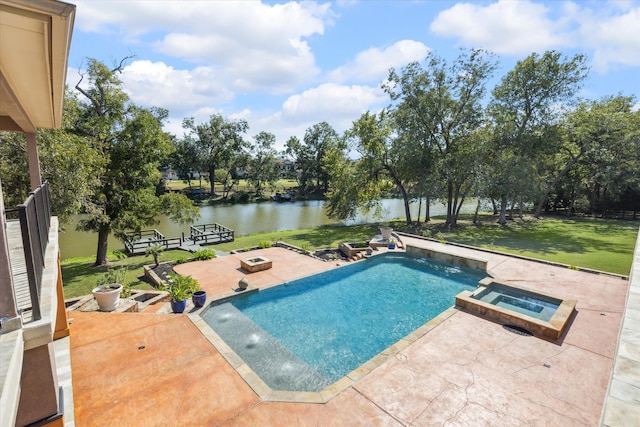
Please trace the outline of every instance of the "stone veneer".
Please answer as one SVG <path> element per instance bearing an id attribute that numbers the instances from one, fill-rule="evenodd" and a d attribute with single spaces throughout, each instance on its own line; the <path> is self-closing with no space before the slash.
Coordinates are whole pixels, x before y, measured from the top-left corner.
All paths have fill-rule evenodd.
<path id="1" fill-rule="evenodd" d="M 406 250 L 407 253 L 423 257 L 445 262 L 452 264 L 483 271 L 487 271 L 487 261 L 475 258 L 466 257 L 435 251 L 434 250 L 407 245 Z"/>

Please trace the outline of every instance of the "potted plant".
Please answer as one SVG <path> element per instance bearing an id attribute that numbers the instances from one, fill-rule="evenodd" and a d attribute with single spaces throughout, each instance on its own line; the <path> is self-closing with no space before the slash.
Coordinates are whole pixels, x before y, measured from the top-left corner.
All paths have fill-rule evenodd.
<path id="1" fill-rule="evenodd" d="M 389 249 L 395 249 L 396 245 L 396 239 L 392 237 L 389 239 L 388 248 Z"/>
<path id="2" fill-rule="evenodd" d="M 100 311 L 110 312 L 116 309 L 120 300 L 120 294 L 122 291 L 125 284 L 124 279 L 124 270 L 120 268 L 118 269 L 108 269 L 106 273 L 98 280 L 97 285 L 92 291 L 92 293 L 98 304 Z"/>
<path id="3" fill-rule="evenodd" d="M 171 299 L 171 305 L 173 313 L 183 313 L 186 307 L 186 301 L 192 294 L 200 289 L 198 282 L 190 276 L 182 276 L 175 274 L 170 274 L 169 284 L 164 286 L 164 290 L 168 292 Z"/>

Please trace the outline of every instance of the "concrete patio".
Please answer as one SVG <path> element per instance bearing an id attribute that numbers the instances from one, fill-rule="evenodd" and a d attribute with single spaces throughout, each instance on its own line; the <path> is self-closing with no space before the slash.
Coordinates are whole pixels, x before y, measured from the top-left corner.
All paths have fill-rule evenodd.
<path id="1" fill-rule="evenodd" d="M 366 375 L 325 404 L 270 402 L 258 396 L 212 345 L 187 315 L 157 314 L 166 310 L 160 304 L 140 313 L 98 313 L 70 312 L 70 347 L 74 413 L 75 419 L 67 417 L 67 423 L 81 426 L 166 425 L 224 425 L 245 426 L 270 425 L 321 426 L 523 425 L 576 426 L 599 425 L 608 391 L 630 282 L 617 276 L 576 271 L 567 268 L 423 240 L 403 237 L 404 243 L 487 260 L 489 274 L 507 282 L 577 300 L 577 313 L 568 331 L 557 343 L 515 334 L 495 323 L 459 310 Z M 281 248 L 253 251 L 250 256 L 264 256 L 273 261 L 273 268 L 247 275 L 238 267 L 247 254 L 237 254 L 175 267 L 178 273 L 195 277 L 210 296 L 235 292 L 239 280 L 245 276 L 252 286 L 263 288 L 339 266 L 338 262 L 324 262 Z M 616 425 L 637 425 L 638 407 L 617 417 Z"/>

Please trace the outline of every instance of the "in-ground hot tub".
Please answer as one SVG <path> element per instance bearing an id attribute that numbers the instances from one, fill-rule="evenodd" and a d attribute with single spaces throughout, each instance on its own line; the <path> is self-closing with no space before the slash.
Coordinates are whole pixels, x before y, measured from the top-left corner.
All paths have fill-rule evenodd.
<path id="1" fill-rule="evenodd" d="M 456 296 L 456 306 L 463 308 L 467 311 L 478 315 L 488 317 L 496 321 L 521 327 L 540 337 L 555 340 L 559 339 L 564 332 L 575 311 L 576 301 L 566 299 L 540 292 L 535 292 L 491 280 L 486 286 L 480 286 L 475 292 L 463 291 Z"/>

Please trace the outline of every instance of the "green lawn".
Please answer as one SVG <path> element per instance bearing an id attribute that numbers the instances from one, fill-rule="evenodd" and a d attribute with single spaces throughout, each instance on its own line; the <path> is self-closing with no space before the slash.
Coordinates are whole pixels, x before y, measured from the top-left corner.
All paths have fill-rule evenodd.
<path id="1" fill-rule="evenodd" d="M 638 222 L 612 220 L 543 218 L 538 220 L 532 219 L 510 221 L 505 227 L 496 226 L 494 216 L 484 215 L 479 225 L 472 225 L 467 217 L 463 217 L 458 228 L 450 231 L 444 228 L 442 219 L 436 219 L 421 227 L 408 229 L 401 220 L 383 224 L 390 225 L 397 230 L 404 230 L 427 236 L 454 242 L 587 268 L 627 275 L 630 271 L 633 253 L 639 226 Z M 340 242 L 366 240 L 379 233 L 379 224 L 349 226 L 333 225 L 304 230 L 292 230 L 238 237 L 234 242 L 210 246 L 213 250 L 226 252 L 236 249 L 259 246 L 261 242 L 282 240 L 290 244 L 311 250 L 322 248 L 337 248 Z M 66 298 L 89 294 L 100 275 L 104 274 L 106 267 L 92 267 L 93 257 L 69 259 L 62 261 L 62 271 Z M 111 256 L 112 267 L 126 268 L 126 277 L 133 289 L 150 289 L 150 285 L 143 281 L 143 266 L 154 262 L 151 256 L 138 256 L 121 259 Z M 191 255 L 185 251 L 173 250 L 160 253 L 160 261 L 174 261 L 187 258 Z"/>
<path id="2" fill-rule="evenodd" d="M 427 230 L 421 230 L 426 236 L 441 238 L 445 240 L 535 258 L 625 275 L 629 274 L 640 223 L 631 221 L 592 219 L 570 219 L 551 217 L 536 219 L 528 217 L 524 221 L 520 220 L 509 221 L 506 226 L 501 227 L 495 223 L 495 216 L 484 215 L 479 225 L 472 225 L 468 217 L 464 218 L 459 227 L 450 231 L 444 230 L 436 220 Z"/>

